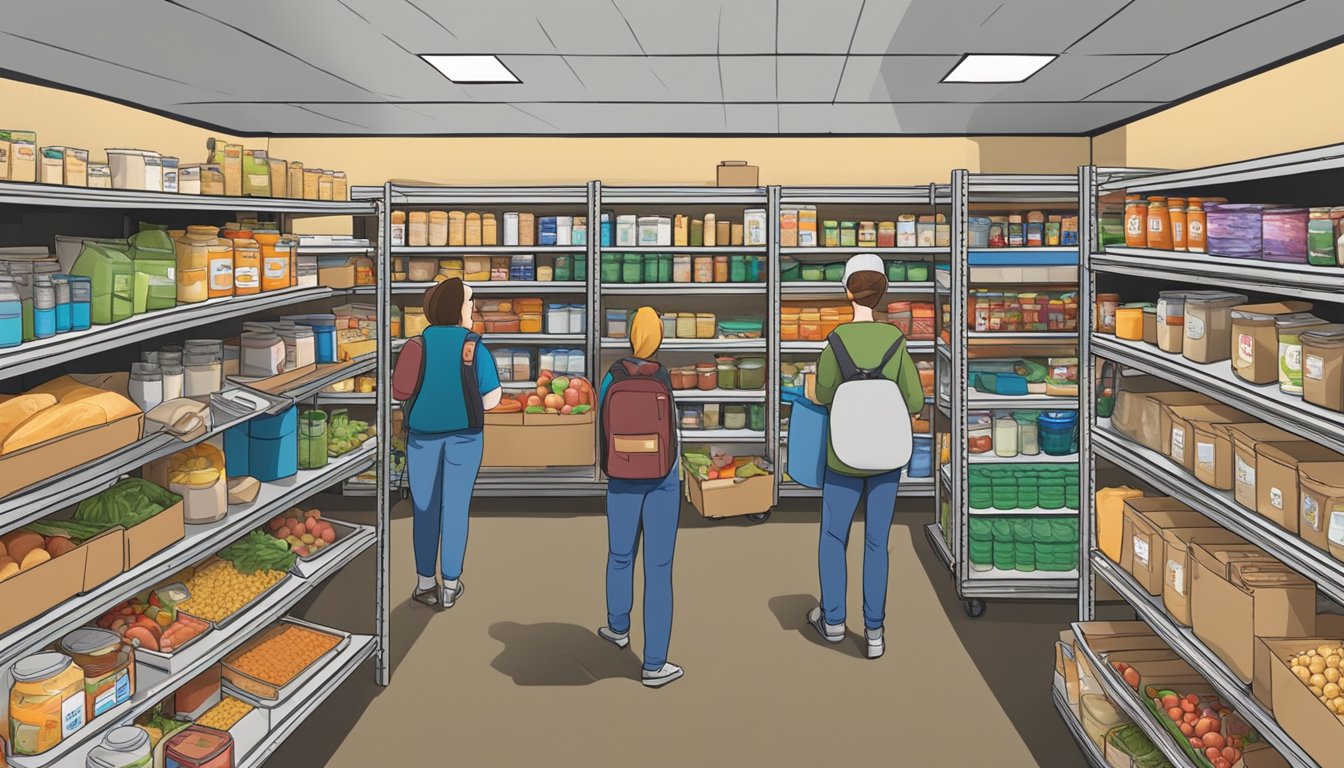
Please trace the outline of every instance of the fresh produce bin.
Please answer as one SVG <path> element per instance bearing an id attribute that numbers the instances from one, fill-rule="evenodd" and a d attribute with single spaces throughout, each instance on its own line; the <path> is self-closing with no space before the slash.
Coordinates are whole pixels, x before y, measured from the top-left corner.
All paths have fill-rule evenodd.
<path id="1" fill-rule="evenodd" d="M 262 707 L 273 707 L 284 701 L 296 690 L 318 673 L 338 652 L 350 643 L 348 634 L 287 617 L 225 658 L 222 665 L 222 676 L 224 689 L 239 698 Z"/>
<path id="2" fill-rule="evenodd" d="M 774 503 L 774 478 L 770 475 L 760 475 L 748 478 L 732 478 L 709 480 L 702 480 L 691 473 L 682 471 L 686 497 L 697 511 L 705 518 L 723 518 L 763 513 L 770 510 Z"/>

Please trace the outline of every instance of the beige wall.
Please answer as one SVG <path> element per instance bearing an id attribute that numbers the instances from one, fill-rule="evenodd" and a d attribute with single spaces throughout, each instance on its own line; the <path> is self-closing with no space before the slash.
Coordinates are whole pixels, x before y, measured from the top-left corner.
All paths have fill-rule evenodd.
<path id="1" fill-rule="evenodd" d="M 1199 167 L 1344 142 L 1344 101 L 1331 94 L 1344 68 L 1344 45 L 1340 45 L 1255 76 L 1097 137 L 1093 143 L 1093 157 L 1097 165 L 1168 168 Z"/>

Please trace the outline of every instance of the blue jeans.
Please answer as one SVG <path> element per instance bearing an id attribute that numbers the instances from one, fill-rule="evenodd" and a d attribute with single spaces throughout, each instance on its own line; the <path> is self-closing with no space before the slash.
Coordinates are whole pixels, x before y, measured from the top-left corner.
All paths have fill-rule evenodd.
<path id="1" fill-rule="evenodd" d="M 672 567 L 680 510 L 679 467 L 675 463 L 670 474 L 659 480 L 632 480 L 612 479 L 608 480 L 607 511 L 609 530 L 609 551 L 606 579 L 608 626 L 616 633 L 627 633 L 630 629 L 630 615 L 633 605 L 633 564 L 642 533 L 645 583 L 644 606 L 644 670 L 659 670 L 667 660 L 673 611 Z"/>
<path id="2" fill-rule="evenodd" d="M 417 574 L 427 578 L 435 575 L 435 556 L 440 553 L 440 540 L 442 536 L 440 567 L 444 579 L 455 580 L 461 575 L 468 536 L 469 505 L 483 454 L 483 432 L 479 428 L 439 435 L 410 433 L 407 442 L 407 468 L 414 512 L 413 537 Z"/>
<path id="3" fill-rule="evenodd" d="M 860 499 L 865 499 L 863 586 L 865 626 L 869 629 L 881 628 L 884 622 L 889 570 L 888 542 L 902 469 L 868 477 L 848 476 L 827 468 L 823 488 L 823 504 L 819 545 L 819 567 L 821 587 L 821 603 L 826 623 L 833 625 L 844 624 L 846 616 L 847 578 L 846 551 L 850 532 Z"/>

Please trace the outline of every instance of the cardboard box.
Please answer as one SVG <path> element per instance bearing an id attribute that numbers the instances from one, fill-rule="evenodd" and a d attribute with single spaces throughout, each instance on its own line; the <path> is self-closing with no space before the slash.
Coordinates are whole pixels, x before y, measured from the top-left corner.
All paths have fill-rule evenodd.
<path id="1" fill-rule="evenodd" d="M 1255 637 L 1307 637 L 1315 634 L 1315 585 L 1253 547 L 1238 545 L 1207 545 L 1195 542 L 1189 548 L 1193 562 L 1191 585 L 1191 615 L 1194 634 L 1225 662 L 1244 684 L 1253 681 Z M 1259 576 L 1277 577 L 1282 581 L 1272 585 L 1257 584 L 1252 580 Z"/>
<path id="2" fill-rule="evenodd" d="M 1174 405 L 1164 405 L 1162 409 L 1162 433 L 1164 437 L 1164 455 L 1193 474 L 1196 454 L 1195 433 L 1196 425 L 1254 422 L 1253 418 L 1232 407 L 1216 404 Z"/>
<path id="3" fill-rule="evenodd" d="M 1332 514 L 1338 500 L 1344 501 L 1344 461 L 1324 461 L 1320 462 L 1303 462 L 1298 464 L 1299 522 L 1298 534 L 1303 540 L 1323 550 L 1330 549 L 1329 530 Z"/>
<path id="4" fill-rule="evenodd" d="M 1190 560 L 1189 545 L 1195 541 L 1208 544 L 1247 544 L 1241 537 L 1220 527 L 1201 527 L 1197 528 L 1170 528 L 1163 531 L 1165 564 L 1163 570 L 1162 596 L 1164 605 L 1171 618 L 1183 626 L 1189 627 L 1191 623 L 1190 610 Z"/>
<path id="5" fill-rule="evenodd" d="M 746 161 L 721 161 L 717 168 L 717 187 L 759 187 L 759 170 L 757 166 L 748 165 Z"/>
<path id="6" fill-rule="evenodd" d="M 1257 637 L 1254 661 L 1254 679 L 1252 685 L 1253 696 L 1272 713 L 1272 670 L 1277 655 L 1285 659 L 1291 654 L 1299 654 L 1324 644 L 1337 645 L 1344 643 L 1344 616 L 1330 613 L 1317 614 L 1315 638 L 1275 638 Z M 1283 654 L 1272 653 L 1271 647 L 1282 642 L 1286 648 Z"/>
<path id="7" fill-rule="evenodd" d="M 8 632 L 78 594 L 91 590 L 122 574 L 123 532 L 119 526 L 108 530 L 82 544 L 72 551 L 31 568 L 0 582 L 0 632 Z"/>
<path id="8" fill-rule="evenodd" d="M 1257 444 L 1255 452 L 1255 468 L 1251 478 L 1255 485 L 1253 509 L 1261 515 L 1294 533 L 1299 532 L 1301 519 L 1301 500 L 1299 468 L 1302 463 L 1323 462 L 1344 462 L 1344 456 L 1312 442 L 1294 439 L 1290 441 Z M 1322 527 L 1322 542 L 1325 535 Z"/>
<path id="9" fill-rule="evenodd" d="M 1266 639 L 1259 641 L 1263 649 L 1261 653 L 1268 670 L 1270 705 L 1275 718 L 1286 734 L 1323 768 L 1344 768 L 1344 723 L 1312 694 L 1311 690 L 1297 678 L 1285 660 L 1288 655 L 1327 642 L 1337 642 L 1339 638 L 1323 638 L 1313 636 L 1298 640 Z"/>
<path id="10" fill-rule="evenodd" d="M 762 513 L 771 509 L 774 504 L 774 478 L 770 475 L 761 475 L 749 478 L 730 478 L 714 480 L 702 480 L 691 474 L 682 472 L 686 497 L 699 513 L 705 518 L 722 518 Z"/>
<path id="11" fill-rule="evenodd" d="M 0 130 L 0 153 L 5 155 L 5 162 L 0 164 L 1 179 L 17 182 L 34 183 L 37 178 L 37 156 L 36 133 L 29 131 Z"/>
<path id="12" fill-rule="evenodd" d="M 1254 445 L 1261 440 L 1268 441 L 1293 440 L 1292 434 L 1272 425 L 1258 422 L 1227 424 L 1214 424 L 1206 422 L 1195 422 L 1195 452 L 1194 475 L 1202 482 L 1218 490 L 1233 490 L 1237 474 L 1237 466 L 1235 458 L 1235 445 L 1238 438 L 1246 445 L 1250 456 L 1254 457 Z"/>
<path id="13" fill-rule="evenodd" d="M 137 414 L 103 425 L 86 429 L 18 451 L 0 456 L 0 496 L 7 495 L 117 451 L 139 440 L 141 436 L 144 418 L 143 414 Z"/>
<path id="14" fill-rule="evenodd" d="M 560 466 L 590 466 L 596 463 L 596 421 L 591 411 L 581 415 L 525 414 L 486 414 L 483 466 L 500 467 L 534 468 Z"/>
<path id="15" fill-rule="evenodd" d="M 1166 497 L 1138 497 L 1125 500 L 1121 558 L 1120 564 L 1150 595 L 1157 596 L 1162 594 L 1163 574 L 1166 562 L 1163 530 L 1170 528 L 1216 527 L 1216 523 L 1177 500 Z"/>
<path id="16" fill-rule="evenodd" d="M 141 564 L 154 555 L 184 538 L 185 534 L 184 511 L 184 502 L 180 501 L 156 515 L 134 526 L 125 530 L 124 555 L 124 569 L 129 570 Z"/>
<path id="17" fill-rule="evenodd" d="M 1115 429 L 1141 445 L 1165 455 L 1166 434 L 1162 429 L 1162 408 L 1166 405 L 1188 405 L 1215 402 L 1205 394 L 1182 390 L 1163 380 L 1149 376 L 1121 377 L 1111 422 Z"/>

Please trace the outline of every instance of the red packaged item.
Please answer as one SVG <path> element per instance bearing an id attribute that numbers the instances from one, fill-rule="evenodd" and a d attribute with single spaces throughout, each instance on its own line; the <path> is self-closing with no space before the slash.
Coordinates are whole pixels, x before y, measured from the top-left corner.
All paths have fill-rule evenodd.
<path id="1" fill-rule="evenodd" d="M 228 732 L 198 725 L 192 725 L 180 731 L 169 739 L 164 752 L 166 768 L 234 768 L 234 744 L 232 736 Z"/>

